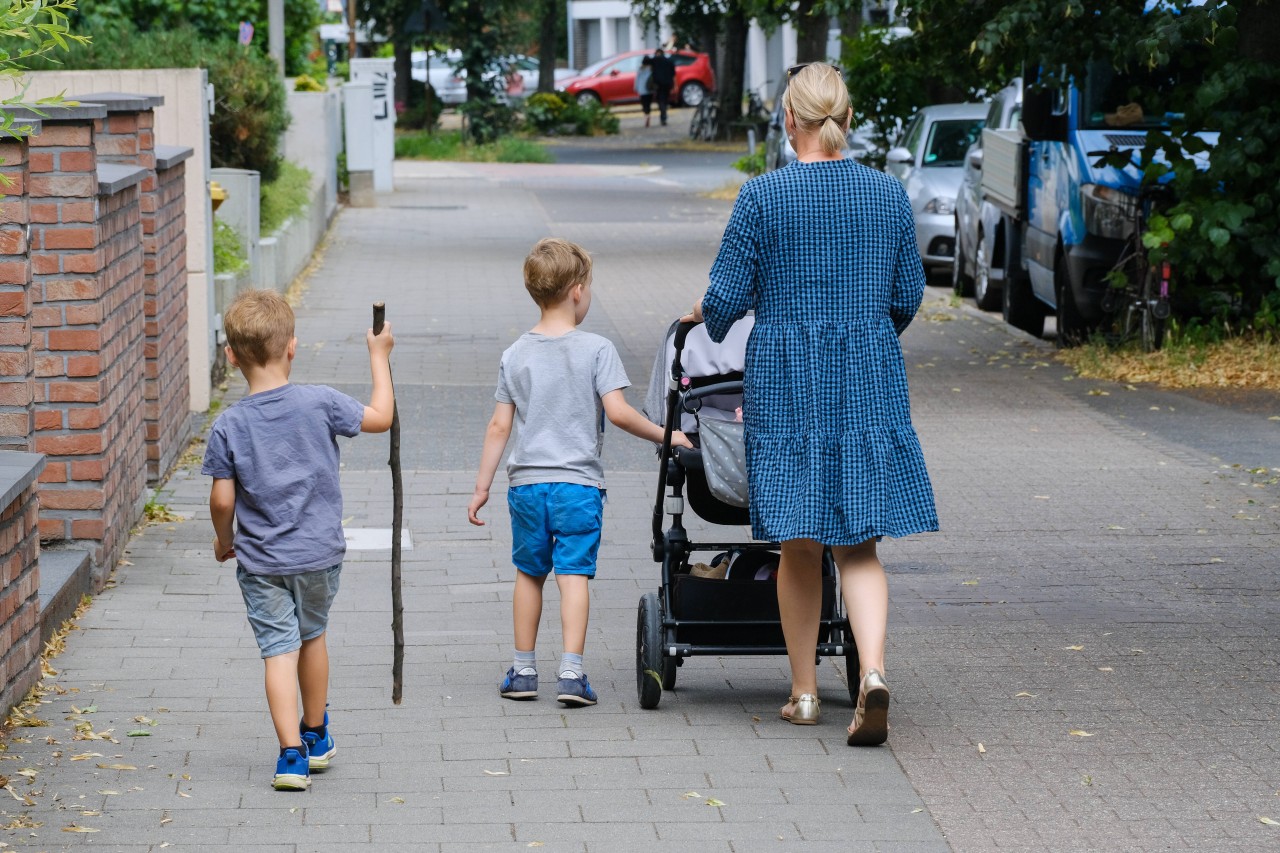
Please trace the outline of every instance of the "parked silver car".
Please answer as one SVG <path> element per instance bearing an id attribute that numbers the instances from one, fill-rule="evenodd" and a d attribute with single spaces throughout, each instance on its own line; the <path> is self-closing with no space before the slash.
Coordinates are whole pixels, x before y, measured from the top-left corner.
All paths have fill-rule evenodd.
<path id="1" fill-rule="evenodd" d="M 1005 248 L 999 227 L 1003 211 L 982 198 L 981 189 L 983 155 L 982 139 L 980 135 L 966 154 L 962 183 L 955 204 L 956 247 L 952 268 L 952 283 L 955 294 L 962 296 L 973 296 L 979 308 L 986 310 L 1000 310 L 1005 272 Z M 991 100 L 984 127 L 992 129 L 1012 129 L 1018 127 L 1022 102 L 1022 82 L 1020 78 L 995 94 Z"/>
<path id="2" fill-rule="evenodd" d="M 784 110 L 782 102 L 789 78 L 783 72 L 782 81 L 778 87 L 774 98 L 764 144 L 766 172 L 783 167 L 796 160 L 796 153 L 788 141 L 784 125 Z M 851 128 L 846 137 L 845 158 L 861 160 L 878 149 L 873 140 L 874 128 L 870 123 L 857 128 Z"/>
<path id="3" fill-rule="evenodd" d="M 466 70 L 455 68 L 461 57 L 460 52 L 450 51 L 448 58 L 436 57 L 431 58 L 429 79 L 441 103 L 448 105 L 457 105 L 467 102 Z M 535 58 L 523 55 L 510 55 L 500 59 L 499 64 L 486 73 L 484 79 L 498 85 L 497 78 L 511 68 L 518 70 L 522 78 L 525 96 L 537 91 L 540 75 L 539 61 Z M 556 68 L 553 73 L 557 88 L 565 80 L 578 75 L 576 69 Z M 420 66 L 415 65 L 415 79 L 427 77 L 426 56 L 423 52 Z M 498 92 L 499 100 L 505 100 L 505 92 Z M 419 61 L 416 53 L 415 62 Z"/>
<path id="4" fill-rule="evenodd" d="M 955 202 L 963 175 L 964 156 L 971 144 L 980 136 L 988 108 L 984 103 L 936 105 L 924 107 L 909 120 L 897 145 L 887 153 L 885 171 L 895 176 L 903 183 L 914 210 L 919 252 L 927 272 L 950 271 L 955 247 Z"/>

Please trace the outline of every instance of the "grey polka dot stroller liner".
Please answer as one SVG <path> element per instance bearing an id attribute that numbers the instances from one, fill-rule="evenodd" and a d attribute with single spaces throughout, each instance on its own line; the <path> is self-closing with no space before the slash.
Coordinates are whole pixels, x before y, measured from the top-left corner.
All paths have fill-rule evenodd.
<path id="1" fill-rule="evenodd" d="M 641 595 L 637 625 L 637 686 L 641 708 L 656 708 L 664 692 L 675 688 L 677 670 L 688 657 L 704 655 L 786 655 L 778 612 L 776 585 L 779 544 L 751 540 L 742 416 L 743 382 L 747 341 L 754 323 L 750 314 L 734 325 L 722 343 L 712 342 L 701 324 L 673 322 L 658 348 L 644 409 L 647 418 L 664 428 L 664 440 L 659 449 L 659 479 L 653 514 L 653 559 L 663 566 L 659 590 Z M 837 590 L 837 573 L 829 552 L 824 555 L 822 609 L 817 656 L 844 655 L 849 671 L 858 672 L 857 654 Z M 738 528 L 737 541 L 691 542 L 682 522 L 686 510 L 712 524 Z M 677 428 L 686 434 L 695 448 L 672 448 L 669 436 Z M 851 688 L 851 699 L 856 700 L 857 684 Z"/>

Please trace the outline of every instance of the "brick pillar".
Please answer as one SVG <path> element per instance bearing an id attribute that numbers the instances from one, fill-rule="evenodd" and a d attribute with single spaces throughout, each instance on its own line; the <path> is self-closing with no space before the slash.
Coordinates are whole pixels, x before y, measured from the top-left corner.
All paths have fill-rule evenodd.
<path id="1" fill-rule="evenodd" d="M 33 315 L 36 347 L 34 393 L 37 409 L 36 451 L 48 454 L 48 465 L 42 478 L 40 532 L 42 539 L 81 542 L 92 554 L 95 582 L 103 581 L 140 512 L 145 481 L 143 413 L 143 260 L 140 187 L 148 172 L 135 167 L 97 163 L 94 142 L 94 122 L 106 118 L 106 107 L 85 103 L 44 122 L 42 134 L 31 142 L 29 189 L 32 208 L 43 205 L 58 212 L 33 225 L 31 240 Z"/>
<path id="2" fill-rule="evenodd" d="M 163 104 L 163 97 L 110 92 L 76 95 L 81 103 L 103 104 L 108 114 L 95 122 L 94 147 L 98 162 L 139 166 L 148 171 L 140 186 L 141 221 L 144 238 L 145 382 L 144 388 L 147 477 L 156 483 L 167 474 L 190 437 L 188 357 L 184 186 L 180 183 L 185 171 L 181 164 L 185 156 L 174 157 L 172 149 L 164 149 L 166 169 L 160 170 L 154 138 L 154 109 Z M 175 184 L 170 170 L 176 168 L 179 182 Z"/>
<path id="3" fill-rule="evenodd" d="M 0 485 L 14 495 L 8 503 L 0 506 L 0 707 L 7 709 L 20 702 L 41 676 L 38 660 L 41 644 L 39 597 L 39 544 L 37 530 L 38 502 L 35 481 L 40 469 L 40 456 L 25 454 L 6 454 L 0 470 Z"/>
<path id="4" fill-rule="evenodd" d="M 35 418 L 31 387 L 33 360 L 30 299 L 31 266 L 28 254 L 27 233 L 31 215 L 27 195 L 28 171 L 28 144 L 24 141 L 8 139 L 0 144 L 0 191 L 5 195 L 0 201 L 0 450 L 30 451 L 32 447 Z M 32 123 L 32 132 L 39 132 L 39 125 Z"/>

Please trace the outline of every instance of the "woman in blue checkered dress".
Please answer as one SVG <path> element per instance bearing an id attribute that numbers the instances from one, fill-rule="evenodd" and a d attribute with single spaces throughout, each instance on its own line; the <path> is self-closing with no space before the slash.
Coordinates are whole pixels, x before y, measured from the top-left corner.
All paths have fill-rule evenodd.
<path id="1" fill-rule="evenodd" d="M 888 689 L 882 673 L 888 602 L 885 574 L 876 553 L 876 540 L 938 529 L 936 510 L 919 440 L 912 425 L 906 374 L 898 337 L 911 321 L 922 299 L 925 278 L 917 249 L 911 205 L 898 181 L 842 157 L 851 112 L 844 82 L 835 68 L 818 63 L 795 68 L 784 99 L 787 130 L 799 159 L 793 164 L 749 181 L 740 192 L 710 275 L 710 287 L 690 317 L 705 320 L 710 337 L 719 342 L 733 323 L 753 308 L 756 322 L 747 347 L 743 414 L 753 536 L 783 543 L 778 582 L 780 612 L 792 670 L 792 692 L 780 715 L 795 724 L 815 724 L 820 714 L 814 657 L 821 610 L 821 553 L 824 545 L 832 546 L 861 662 L 859 699 L 847 741 L 852 745 L 883 743 L 887 736 Z"/>

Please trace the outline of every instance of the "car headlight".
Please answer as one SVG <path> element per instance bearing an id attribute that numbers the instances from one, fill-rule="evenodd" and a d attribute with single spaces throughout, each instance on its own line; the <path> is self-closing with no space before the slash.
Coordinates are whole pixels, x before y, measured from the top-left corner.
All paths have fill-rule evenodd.
<path id="1" fill-rule="evenodd" d="M 1113 188 L 1092 184 L 1086 184 L 1081 187 L 1082 209 L 1086 232 L 1105 238 L 1116 239 L 1126 239 L 1132 234 L 1136 211 L 1137 199 L 1133 196 Z"/>
<path id="2" fill-rule="evenodd" d="M 926 204 L 923 209 L 923 213 L 948 215 L 953 213 L 955 209 L 955 198 L 935 197 Z"/>

